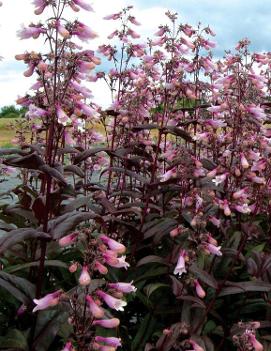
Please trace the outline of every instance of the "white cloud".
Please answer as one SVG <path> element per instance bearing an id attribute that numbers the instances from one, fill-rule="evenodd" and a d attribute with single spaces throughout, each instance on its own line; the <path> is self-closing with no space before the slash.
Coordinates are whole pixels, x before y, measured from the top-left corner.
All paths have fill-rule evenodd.
<path id="1" fill-rule="evenodd" d="M 107 42 L 106 36 L 116 29 L 117 23 L 113 21 L 106 21 L 102 19 L 105 15 L 117 12 L 127 5 L 134 5 L 134 13 L 143 26 L 134 28 L 141 35 L 143 40 L 154 33 L 160 24 L 164 24 L 167 20 L 165 13 L 167 9 L 180 12 L 180 22 L 188 22 L 195 25 L 200 21 L 205 25 L 209 24 L 217 34 L 216 40 L 219 46 L 214 54 L 222 56 L 224 49 L 233 48 L 238 40 L 244 37 L 251 38 L 253 50 L 262 51 L 271 51 L 269 47 L 269 33 L 271 28 L 270 19 L 270 0 L 191 0 L 187 1 L 173 0 L 96 0 L 90 1 L 96 13 L 90 13 L 82 10 L 78 14 L 68 10 L 68 18 L 77 18 L 92 28 L 99 34 L 99 38 L 90 42 L 83 47 L 94 50 L 102 43 Z M 4 56 L 4 61 L 0 62 L 0 106 L 14 103 L 18 95 L 23 95 L 32 84 L 31 79 L 23 77 L 25 66 L 15 61 L 14 56 L 19 53 L 32 50 L 46 52 L 46 45 L 41 39 L 35 40 L 18 40 L 16 33 L 22 24 L 28 25 L 31 21 L 35 23 L 47 17 L 48 13 L 38 16 L 34 15 L 31 0 L 3 0 L 3 5 L 0 9 L 0 56 Z M 96 101 L 104 106 L 108 104 L 110 99 L 104 84 L 100 83 L 91 85 Z"/>
<path id="2" fill-rule="evenodd" d="M 18 95 L 23 95 L 33 83 L 31 79 L 23 77 L 24 66 L 18 64 L 14 58 L 15 54 L 17 54 L 32 50 L 46 52 L 46 44 L 40 38 L 35 40 L 19 40 L 16 33 L 23 24 L 27 25 L 32 22 L 36 23 L 45 19 L 48 14 L 46 12 L 41 16 L 35 16 L 33 12 L 33 6 L 29 0 L 5 0 L 0 10 L 0 54 L 4 59 L 0 64 L 0 87 L 1 91 L 0 102 L 0 107 L 9 104 L 13 104 Z M 67 10 L 68 19 L 77 18 L 84 23 L 89 26 L 99 34 L 99 38 L 83 45 L 86 48 L 95 50 L 101 43 L 107 42 L 107 37 L 117 26 L 116 22 L 102 20 L 105 15 L 117 12 L 126 6 L 131 4 L 136 5 L 137 1 L 121 0 L 107 1 L 109 0 L 95 0 L 91 2 L 96 13 L 82 11 L 75 13 L 71 10 Z M 145 38 L 153 33 L 156 29 L 158 25 L 164 22 L 165 16 L 163 16 L 166 8 L 155 6 L 153 7 L 134 11 L 137 18 L 143 25 L 135 29 Z M 94 95 L 98 103 L 104 105 L 108 104 L 110 100 L 108 96 L 105 92 L 104 83 L 92 85 Z"/>

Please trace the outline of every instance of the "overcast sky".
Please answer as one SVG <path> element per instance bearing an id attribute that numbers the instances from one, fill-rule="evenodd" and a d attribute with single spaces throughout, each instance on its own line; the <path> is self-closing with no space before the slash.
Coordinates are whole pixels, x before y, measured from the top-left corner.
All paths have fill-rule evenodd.
<path id="1" fill-rule="evenodd" d="M 225 49 L 232 49 L 238 40 L 247 37 L 252 41 L 252 51 L 271 51 L 271 0 L 142 0 L 90 0 L 96 13 L 81 11 L 78 15 L 69 11 L 69 16 L 77 17 L 91 27 L 99 34 L 99 39 L 89 42 L 87 47 L 94 49 L 101 43 L 106 41 L 106 36 L 111 33 L 114 28 L 110 22 L 102 20 L 105 15 L 117 12 L 124 6 L 133 5 L 135 9 L 134 13 L 142 25 L 138 31 L 144 36 L 152 36 L 159 24 L 164 24 L 166 20 L 164 14 L 168 9 L 179 13 L 181 22 L 189 23 L 195 25 L 199 22 L 205 25 L 209 25 L 217 34 L 215 41 L 217 42 L 216 55 L 222 56 Z M 45 50 L 42 40 L 19 40 L 16 35 L 16 31 L 20 28 L 21 24 L 27 24 L 39 21 L 41 17 L 33 14 L 32 0 L 2 0 L 3 5 L 0 9 L 0 56 L 4 57 L 0 65 L 0 107 L 9 104 L 13 104 L 18 95 L 24 95 L 28 88 L 34 82 L 23 76 L 24 64 L 15 61 L 14 55 L 29 50 Z M 94 92 L 98 102 L 103 104 L 103 87 L 98 87 Z"/>

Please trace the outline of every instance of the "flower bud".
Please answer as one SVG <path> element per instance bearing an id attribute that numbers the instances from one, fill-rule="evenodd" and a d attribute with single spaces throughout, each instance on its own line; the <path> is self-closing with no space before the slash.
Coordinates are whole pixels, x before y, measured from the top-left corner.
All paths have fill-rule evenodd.
<path id="1" fill-rule="evenodd" d="M 88 268 L 87 266 L 83 266 L 80 277 L 79 278 L 79 284 L 82 286 L 86 286 L 90 284 L 91 278 L 89 274 Z"/>
<path id="2" fill-rule="evenodd" d="M 196 278 L 194 281 L 194 282 L 196 290 L 196 292 L 198 296 L 199 297 L 203 299 L 206 295 L 205 291 L 204 290 Z"/>

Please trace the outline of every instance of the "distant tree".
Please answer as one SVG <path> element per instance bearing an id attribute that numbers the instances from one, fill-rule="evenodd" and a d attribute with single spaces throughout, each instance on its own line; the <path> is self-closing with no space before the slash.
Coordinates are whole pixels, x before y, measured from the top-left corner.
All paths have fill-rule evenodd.
<path id="1" fill-rule="evenodd" d="M 5 106 L 1 108 L 0 117 L 1 118 L 16 118 L 20 117 L 20 116 L 25 114 L 26 110 L 27 109 L 23 107 L 21 108 L 17 108 L 17 107 L 13 105 L 8 105 L 10 106 Z"/>

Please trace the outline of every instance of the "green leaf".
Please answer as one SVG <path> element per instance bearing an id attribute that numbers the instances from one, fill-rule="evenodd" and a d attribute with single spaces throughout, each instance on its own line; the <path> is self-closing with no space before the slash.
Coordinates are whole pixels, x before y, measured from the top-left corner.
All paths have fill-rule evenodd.
<path id="1" fill-rule="evenodd" d="M 27 280 L 23 278 L 1 271 L 0 272 L 0 286 L 10 292 L 13 296 L 26 305 L 31 304 L 35 294 L 35 286 Z"/>
<path id="2" fill-rule="evenodd" d="M 30 239 L 49 239 L 51 238 L 49 234 L 33 229 L 26 228 L 22 228 L 20 229 L 16 229 L 9 232 L 2 236 L 0 240 L 0 253 L 2 253 L 10 247 L 11 247 L 19 242 Z"/>
<path id="3" fill-rule="evenodd" d="M 156 322 L 155 318 L 154 318 L 150 313 L 146 315 L 144 319 L 140 324 L 139 330 L 133 340 L 131 347 L 131 351 L 143 351 L 146 343 L 149 339 L 154 331 L 155 330 Z"/>
<path id="4" fill-rule="evenodd" d="M 187 133 L 184 129 L 174 126 L 167 126 L 165 130 L 164 129 L 164 133 L 169 133 L 178 136 L 182 138 L 186 141 L 188 142 L 195 143 L 195 142 L 188 132 Z"/>
<path id="5" fill-rule="evenodd" d="M 67 322 L 68 314 L 65 310 L 59 310 L 57 311 L 41 311 L 38 313 L 37 322 L 34 339 L 33 346 L 36 351 L 47 351 L 54 340 L 61 326 L 66 322 Z"/>
<path id="6" fill-rule="evenodd" d="M 6 159 L 3 163 L 10 166 L 23 168 L 30 169 L 38 170 L 41 166 L 45 165 L 45 163 L 42 159 L 41 157 L 34 153 L 21 157 L 16 156 L 14 157 L 10 157 Z"/>
<path id="7" fill-rule="evenodd" d="M 151 255 L 144 257 L 138 261 L 137 266 L 140 266 L 151 263 L 155 263 L 168 264 L 164 261 L 166 260 L 162 257 L 154 255 Z"/>
<path id="8" fill-rule="evenodd" d="M 157 289 L 164 288 L 169 288 L 169 285 L 168 284 L 160 283 L 152 283 L 145 286 L 144 290 L 148 298 L 150 298 L 151 294 L 155 292 Z"/>
<path id="9" fill-rule="evenodd" d="M 16 329 L 10 329 L 7 334 L 8 335 L 2 336 L 0 338 L 0 349 L 12 349 L 28 351 L 28 346 L 26 338 L 24 334 L 20 331 Z"/>
<path id="10" fill-rule="evenodd" d="M 219 297 L 236 294 L 248 292 L 271 292 L 271 284 L 266 282 L 260 281 L 248 281 L 244 282 L 237 283 L 233 282 L 225 282 L 228 286 L 222 289 L 219 295 Z"/>
<path id="11" fill-rule="evenodd" d="M 75 165 L 68 165 L 64 167 L 64 171 L 67 172 L 71 172 L 77 175 L 82 178 L 84 178 L 85 174 L 80 167 L 79 167 Z"/>
<path id="12" fill-rule="evenodd" d="M 135 132 L 145 130 L 150 130 L 157 129 L 160 127 L 156 124 L 151 124 L 147 123 L 149 124 L 145 124 L 134 126 L 131 128 L 133 132 Z"/>
<path id="13" fill-rule="evenodd" d="M 146 279 L 155 277 L 163 275 L 169 272 L 167 267 L 158 267 L 156 266 L 151 269 L 146 273 L 137 278 L 134 279 L 134 281 L 135 283 L 140 281 L 142 280 L 146 280 Z"/>
<path id="14" fill-rule="evenodd" d="M 158 236 L 169 234 L 169 232 L 177 226 L 178 222 L 175 220 L 171 218 L 159 218 L 158 220 L 152 221 L 154 222 L 151 228 L 147 229 L 144 233 L 144 238 L 147 239 L 155 235 Z"/>
<path id="15" fill-rule="evenodd" d="M 219 288 L 218 287 L 217 280 L 216 282 L 215 278 L 205 271 L 201 269 L 195 264 L 194 264 L 190 266 L 189 271 L 192 273 L 203 282 L 209 286 L 215 289 Z"/>
<path id="16" fill-rule="evenodd" d="M 66 213 L 63 215 L 49 221 L 48 228 L 48 229 L 50 233 L 54 239 L 59 239 L 70 232 L 72 230 L 79 224 L 82 222 L 92 219 L 98 219 L 98 217 L 101 221 L 101 217 L 100 217 L 92 212 L 78 212 L 74 211 L 72 212 Z"/>
<path id="17" fill-rule="evenodd" d="M 107 151 L 110 149 L 103 147 L 99 147 L 97 148 L 89 149 L 77 154 L 74 159 L 74 164 L 77 164 L 85 160 L 90 157 L 94 156 L 98 153 L 103 151 Z"/>
<path id="18" fill-rule="evenodd" d="M 9 266 L 3 270 L 8 273 L 13 273 L 32 267 L 38 267 L 40 263 L 38 262 L 40 261 L 37 261 L 33 262 L 29 262 L 24 264 L 20 264 L 13 266 Z M 68 269 L 68 265 L 64 262 L 57 260 L 46 260 L 44 264 L 46 268 L 47 267 L 56 267 Z"/>

